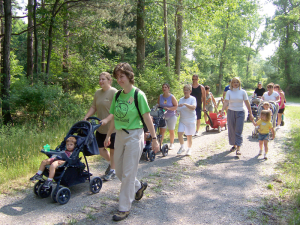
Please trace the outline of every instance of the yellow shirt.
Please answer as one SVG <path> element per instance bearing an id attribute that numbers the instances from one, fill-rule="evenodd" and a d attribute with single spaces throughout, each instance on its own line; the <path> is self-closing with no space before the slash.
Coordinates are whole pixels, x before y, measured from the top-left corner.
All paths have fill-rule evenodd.
<path id="1" fill-rule="evenodd" d="M 117 91 L 117 89 L 113 87 L 112 87 L 106 91 L 104 91 L 101 89 L 97 90 L 94 96 L 94 99 L 92 105 L 96 110 L 97 116 L 101 120 L 106 118 L 109 114 L 110 107 L 115 94 Z M 110 124 L 110 122 L 109 122 L 104 126 L 100 126 L 97 131 L 102 134 L 107 134 Z"/>
<path id="2" fill-rule="evenodd" d="M 260 119 L 257 121 L 257 125 L 259 126 L 258 132 L 261 134 L 268 134 L 270 129 L 274 127 L 273 126 L 271 122 L 264 121 Z"/>

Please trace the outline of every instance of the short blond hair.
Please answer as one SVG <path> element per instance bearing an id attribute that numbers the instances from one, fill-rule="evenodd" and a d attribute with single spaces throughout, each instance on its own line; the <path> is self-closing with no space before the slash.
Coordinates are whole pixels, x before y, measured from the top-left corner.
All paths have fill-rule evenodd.
<path id="1" fill-rule="evenodd" d="M 184 84 L 183 90 L 186 88 L 190 90 L 191 92 L 192 90 L 192 86 L 190 84 L 186 84 L 185 86 Z"/>
<path id="2" fill-rule="evenodd" d="M 75 146 L 77 141 L 75 137 L 69 137 L 66 141 L 66 143 L 70 142 L 74 144 Z"/>
<path id="3" fill-rule="evenodd" d="M 268 105 L 269 108 L 270 106 L 269 102 L 265 102 L 264 101 L 263 106 L 266 105 Z"/>
<path id="4" fill-rule="evenodd" d="M 235 77 L 231 79 L 230 88 L 230 90 L 233 90 L 233 85 L 232 87 L 233 81 L 237 80 L 239 83 L 239 91 L 241 88 L 241 82 L 239 77 Z"/>
<path id="5" fill-rule="evenodd" d="M 271 120 L 271 111 L 269 110 L 262 110 L 261 112 L 261 116 L 264 115 L 266 116 L 266 121 L 270 122 Z"/>

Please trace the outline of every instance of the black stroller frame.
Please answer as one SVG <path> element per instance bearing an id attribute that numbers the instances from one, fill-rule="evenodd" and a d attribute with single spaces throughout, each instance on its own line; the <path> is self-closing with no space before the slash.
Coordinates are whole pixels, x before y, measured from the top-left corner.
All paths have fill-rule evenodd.
<path id="1" fill-rule="evenodd" d="M 159 132 L 159 129 L 157 128 L 163 127 L 167 124 L 166 123 L 164 116 L 166 115 L 163 109 L 164 108 L 158 107 L 159 108 L 153 107 L 150 112 L 150 114 L 153 118 L 153 122 L 157 138 L 158 144 L 159 142 L 160 150 L 161 152 L 164 157 L 168 155 L 168 149 L 169 149 L 167 144 L 164 144 L 162 147 L 161 144 L 161 140 L 162 136 Z M 149 161 L 151 162 L 155 160 L 155 157 L 156 155 L 152 149 L 152 139 L 150 133 L 149 135 L 146 139 L 146 144 L 143 150 L 141 158 L 147 161 Z"/>
<path id="2" fill-rule="evenodd" d="M 250 101 L 251 110 L 254 118 L 257 120 L 258 116 L 259 118 L 259 113 L 258 111 L 259 107 L 258 107 L 262 101 L 262 99 L 255 96 L 256 97 L 251 98 Z M 250 121 L 249 117 L 249 113 L 248 111 L 247 121 Z"/>
<path id="3" fill-rule="evenodd" d="M 36 195 L 42 198 L 46 198 L 51 195 L 52 200 L 61 204 L 66 204 L 69 200 L 71 196 L 70 187 L 80 183 L 84 183 L 88 179 L 90 186 L 90 191 L 93 193 L 98 193 L 102 187 L 102 181 L 100 177 L 94 177 L 91 179 L 92 174 L 90 172 L 86 156 L 98 155 L 99 151 L 94 133 L 102 124 L 96 124 L 95 120 L 102 121 L 96 117 L 89 117 L 87 120 L 93 119 L 91 123 L 87 121 L 79 121 L 73 125 L 60 145 L 54 150 L 46 151 L 42 148 L 41 152 L 47 155 L 49 158 L 54 157 L 58 157 L 67 162 L 57 168 L 53 179 L 57 185 L 54 189 L 54 185 L 47 189 L 43 187 L 45 179 L 40 180 L 35 183 L 33 190 Z M 75 137 L 77 141 L 76 146 L 70 158 L 67 157 L 65 153 L 66 145 L 66 140 L 70 137 Z M 49 170 L 50 166 L 48 164 L 42 175 L 49 177 Z M 85 160 L 85 164 L 81 162 L 81 158 L 79 158 L 79 153 L 82 152 Z M 86 165 L 87 170 L 84 170 Z"/>

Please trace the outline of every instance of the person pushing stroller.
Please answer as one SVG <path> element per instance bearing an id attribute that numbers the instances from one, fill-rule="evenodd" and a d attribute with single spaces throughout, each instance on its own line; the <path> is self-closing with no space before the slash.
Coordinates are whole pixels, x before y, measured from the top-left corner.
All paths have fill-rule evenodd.
<path id="1" fill-rule="evenodd" d="M 30 178 L 30 181 L 41 180 L 42 180 L 43 176 L 42 174 L 46 167 L 46 165 L 50 165 L 49 172 L 49 176 L 47 180 L 45 182 L 43 186 L 45 189 L 49 189 L 51 186 L 53 182 L 54 175 L 57 168 L 62 165 L 66 162 L 63 158 L 59 156 L 56 156 L 43 160 L 41 163 L 38 171 L 34 176 Z M 66 147 L 65 156 L 69 158 L 73 152 L 76 146 L 76 142 L 77 142 L 75 137 L 69 137 L 66 141 Z"/>

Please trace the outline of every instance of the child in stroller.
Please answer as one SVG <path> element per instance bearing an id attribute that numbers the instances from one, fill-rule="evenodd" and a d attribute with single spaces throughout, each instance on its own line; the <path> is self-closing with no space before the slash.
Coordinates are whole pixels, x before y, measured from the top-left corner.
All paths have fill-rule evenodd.
<path id="1" fill-rule="evenodd" d="M 151 110 L 150 113 L 151 117 L 152 117 L 155 130 L 155 132 L 158 132 L 160 127 L 165 127 L 166 123 L 165 118 L 164 119 L 165 112 L 163 108 L 154 106 Z M 152 149 L 152 139 L 150 133 L 146 131 L 145 133 L 145 137 L 146 143 L 142 153 L 142 157 L 141 158 L 147 161 L 151 161 L 151 162 L 155 160 L 155 156 L 156 156 Z M 161 150 L 163 156 L 167 156 L 168 154 L 168 149 L 169 149 L 167 144 L 163 144 L 165 145 L 161 146 L 161 141 L 162 135 L 158 134 L 157 135 L 157 140 L 159 144 L 160 142 L 160 152 Z"/>
<path id="2" fill-rule="evenodd" d="M 57 168 L 62 165 L 66 162 L 63 157 L 62 157 L 58 155 L 54 155 L 50 158 L 46 159 L 41 162 L 38 172 L 32 177 L 31 176 L 30 181 L 41 180 L 43 179 L 43 175 L 42 174 L 44 171 L 46 167 L 46 165 L 50 165 L 49 172 L 49 176 L 48 178 L 43 185 L 44 190 L 45 189 L 49 189 L 53 182 L 54 175 Z M 65 154 L 69 159 L 73 152 L 76 145 L 77 139 L 76 141 L 75 137 L 69 137 L 66 141 L 66 149 Z"/>
<path id="3" fill-rule="evenodd" d="M 262 98 L 260 98 L 255 95 L 254 96 L 250 101 L 251 109 L 254 119 L 255 118 L 257 120 L 259 115 L 258 112 L 258 107 L 262 100 L 260 99 Z M 250 121 L 249 116 L 249 112 L 248 114 L 247 121 Z"/>
<path id="4" fill-rule="evenodd" d="M 86 156 L 97 155 L 99 154 L 99 150 L 97 144 L 94 134 L 95 130 L 101 126 L 101 124 L 96 124 L 94 120 L 95 119 L 99 121 L 101 120 L 93 116 L 86 119 L 88 120 L 93 119 L 91 123 L 87 121 L 80 121 L 74 124 L 60 145 L 54 150 L 47 151 L 43 148 L 41 152 L 47 155 L 49 159 L 42 162 L 40 167 L 40 171 L 29 180 L 39 180 L 35 184 L 33 190 L 36 195 L 42 198 L 46 198 L 51 195 L 52 200 L 61 204 L 65 204 L 69 201 L 71 194 L 69 187 L 80 183 L 84 183 L 87 179 L 89 181 L 90 191 L 93 193 L 98 193 L 102 187 L 102 181 L 100 177 L 94 177 L 91 179 L 92 174 L 89 172 L 89 168 Z M 85 164 L 81 162 L 81 157 L 78 156 L 81 152 L 85 160 Z M 50 179 L 45 180 L 43 176 L 49 177 Z M 84 170 L 86 166 L 88 170 Z M 53 184 L 56 184 L 56 188 Z"/>

